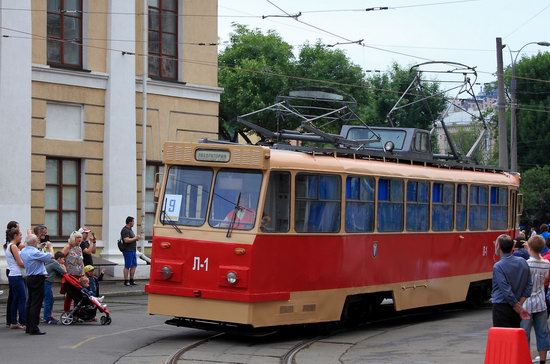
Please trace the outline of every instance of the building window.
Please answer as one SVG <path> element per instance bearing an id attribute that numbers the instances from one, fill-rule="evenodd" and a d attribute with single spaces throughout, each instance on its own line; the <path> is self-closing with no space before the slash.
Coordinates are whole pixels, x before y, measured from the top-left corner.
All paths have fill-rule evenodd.
<path id="1" fill-rule="evenodd" d="M 47 158 L 46 163 L 45 213 L 45 223 L 48 228 L 49 235 L 56 239 L 65 239 L 74 231 L 78 229 L 80 224 L 80 182 L 81 178 L 80 169 L 80 161 L 67 159 Z"/>
<path id="2" fill-rule="evenodd" d="M 429 189 L 428 182 L 412 181 L 407 181 L 407 194 L 406 219 L 407 231 L 427 231 L 429 226 Z"/>
<path id="3" fill-rule="evenodd" d="M 296 208 L 295 217 L 295 229 L 299 232 L 338 232 L 340 228 L 341 181 L 339 176 L 329 175 L 305 174 L 301 173 L 296 176 L 296 189 L 295 204 Z"/>
<path id="4" fill-rule="evenodd" d="M 145 221 L 145 234 L 147 239 L 151 239 L 153 234 L 153 226 L 155 218 L 155 214 L 158 202 L 158 199 L 154 197 L 155 181 L 162 181 L 164 171 L 164 167 L 162 165 L 154 164 L 149 164 L 146 168 L 146 186 Z M 160 175 L 158 180 L 156 178 L 157 173 Z"/>
<path id="5" fill-rule="evenodd" d="M 82 0 L 48 0 L 47 5 L 47 60 L 48 64 L 75 68 L 82 68 Z"/>
<path id="6" fill-rule="evenodd" d="M 176 80 L 178 75 L 178 0 L 149 0 L 148 45 L 149 57 L 148 61 L 149 67 L 149 76 L 166 79 Z"/>
<path id="7" fill-rule="evenodd" d="M 403 206 L 404 202 L 403 193 L 403 181 L 394 179 L 386 179 L 380 178 L 378 182 L 378 213 L 377 218 L 378 230 L 381 232 L 397 232 L 403 230 Z"/>
<path id="8" fill-rule="evenodd" d="M 370 232 L 374 231 L 374 217 L 375 183 L 375 179 L 372 177 L 367 177 L 349 176 L 346 180 L 346 223 L 345 227 L 347 232 Z"/>

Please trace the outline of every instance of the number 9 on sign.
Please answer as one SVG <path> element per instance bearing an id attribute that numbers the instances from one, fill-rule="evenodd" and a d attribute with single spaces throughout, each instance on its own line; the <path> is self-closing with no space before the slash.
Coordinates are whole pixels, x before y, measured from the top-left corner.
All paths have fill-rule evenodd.
<path id="1" fill-rule="evenodd" d="M 164 209 L 166 218 L 177 221 L 179 219 L 180 211 L 181 207 L 182 195 L 167 194 L 166 193 L 164 203 Z"/>

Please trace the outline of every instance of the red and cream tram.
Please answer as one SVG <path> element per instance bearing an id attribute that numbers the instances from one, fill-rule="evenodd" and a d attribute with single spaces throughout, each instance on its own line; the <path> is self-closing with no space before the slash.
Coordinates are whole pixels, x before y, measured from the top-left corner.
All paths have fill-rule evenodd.
<path id="1" fill-rule="evenodd" d="M 285 325 L 338 321 L 391 297 L 396 310 L 402 310 L 488 297 L 495 258 L 493 241 L 500 233 L 514 234 L 518 210 L 519 175 L 503 172 L 415 163 L 310 153 L 233 144 L 169 142 L 165 144 L 163 152 L 165 172 L 154 229 L 150 283 L 146 287 L 149 313 L 173 317 L 167 323 L 184 326 L 204 327 L 223 324 L 256 328 Z"/>

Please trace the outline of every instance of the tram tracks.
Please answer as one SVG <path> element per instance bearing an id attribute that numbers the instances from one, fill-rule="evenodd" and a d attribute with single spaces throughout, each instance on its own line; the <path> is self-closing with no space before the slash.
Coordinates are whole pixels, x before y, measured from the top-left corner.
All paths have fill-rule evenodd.
<path id="1" fill-rule="evenodd" d="M 183 347 L 176 352 L 165 361 L 165 364 L 176 364 L 185 353 L 214 339 L 226 335 L 226 333 L 225 332 L 221 332 L 197 341 Z"/>
<path id="2" fill-rule="evenodd" d="M 338 335 L 356 330 L 362 330 L 366 328 L 379 329 L 381 325 L 390 325 L 384 328 L 390 330 L 394 327 L 392 324 L 406 327 L 423 322 L 426 316 L 451 314 L 465 310 L 465 308 L 451 307 L 436 310 L 423 308 L 419 311 L 409 312 L 391 312 L 389 316 L 363 322 L 357 326 L 335 329 L 324 335 L 317 335 L 304 338 L 295 343 L 290 342 L 288 348 L 282 354 L 274 356 L 273 353 L 265 356 L 273 359 L 279 358 L 281 364 L 296 364 L 299 353 L 322 341 Z M 198 347 L 214 340 L 230 336 L 227 332 L 221 332 L 196 341 L 181 348 L 166 360 L 165 363 L 170 364 L 175 364 L 182 359 L 184 354 Z M 277 334 L 266 336 L 275 338 L 272 343 L 281 343 L 281 337 Z M 352 347 L 358 343 L 347 343 Z M 293 338 L 288 338 L 283 341 L 289 341 Z"/>

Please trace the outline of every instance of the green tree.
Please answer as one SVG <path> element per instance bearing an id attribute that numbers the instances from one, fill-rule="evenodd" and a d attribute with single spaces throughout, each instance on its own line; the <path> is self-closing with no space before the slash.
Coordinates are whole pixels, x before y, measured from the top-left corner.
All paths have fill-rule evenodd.
<path id="1" fill-rule="evenodd" d="M 387 121 L 386 117 L 392 108 L 414 79 L 417 73 L 400 66 L 395 62 L 387 73 L 373 76 L 368 79 L 369 89 L 369 103 L 364 111 L 364 116 L 372 125 L 386 125 Z M 430 98 L 424 101 L 413 103 L 429 95 L 433 95 L 440 91 L 438 83 L 423 82 L 423 89 L 414 86 L 405 97 L 401 100 L 400 105 L 412 104 L 392 113 L 391 118 L 396 126 L 429 129 L 434 121 L 445 108 L 445 100 L 441 97 L 436 97 Z"/>
<path id="2" fill-rule="evenodd" d="M 523 222 L 531 225 L 535 222 L 539 223 L 543 222 L 547 222 L 549 217 L 548 206 L 550 206 L 550 167 L 545 166 L 543 167 L 538 167 L 527 170 L 522 176 L 522 180 L 520 190 L 524 197 L 524 212 L 522 218 Z"/>
<path id="3" fill-rule="evenodd" d="M 273 103 L 277 95 L 288 90 L 288 78 L 279 75 L 287 75 L 292 73 L 294 58 L 291 45 L 287 43 L 274 31 L 269 31 L 265 34 L 257 29 L 252 30 L 243 25 L 235 24 L 233 33 L 230 40 L 230 45 L 220 53 L 218 60 L 220 68 L 219 75 L 219 84 L 225 89 L 221 97 L 220 110 L 220 117 L 224 124 L 233 124 L 237 116 L 263 108 Z M 269 113 L 259 114 L 259 124 L 274 130 L 274 116 Z"/>
<path id="4" fill-rule="evenodd" d="M 224 89 L 221 99 L 220 118 L 225 126 L 235 127 L 234 122 L 237 116 L 261 109 L 274 103 L 277 95 L 285 95 L 290 90 L 295 90 L 307 87 L 332 88 L 345 95 L 347 100 L 356 99 L 358 107 L 357 112 L 368 125 L 387 125 L 385 117 L 416 75 L 394 63 L 389 73 L 367 79 L 361 67 L 353 63 L 342 50 L 327 47 L 319 42 L 313 44 L 305 43 L 301 48 L 296 59 L 293 54 L 293 48 L 274 31 L 263 33 L 257 29 L 252 30 L 243 25 L 235 24 L 229 46 L 219 54 L 219 83 Z M 429 128 L 432 122 L 443 109 L 445 102 L 440 98 L 432 98 L 424 102 L 418 102 L 395 113 L 393 118 L 398 126 L 409 127 Z M 265 112 L 254 116 L 253 121 L 269 130 L 286 129 L 295 129 L 301 120 L 289 118 L 285 125 L 278 125 L 278 121 L 274 112 Z M 440 91 L 437 83 L 428 83 L 422 94 L 418 89 L 402 100 L 402 104 L 414 102 L 425 96 Z M 332 123 L 323 129 L 337 134 L 342 126 L 338 123 Z"/>
<path id="5" fill-rule="evenodd" d="M 546 52 L 521 59 L 516 65 L 517 86 L 516 91 L 518 105 L 517 110 L 517 140 L 518 161 L 521 171 L 536 165 L 549 165 L 550 145 L 547 135 L 550 130 L 550 82 L 550 53 Z"/>

